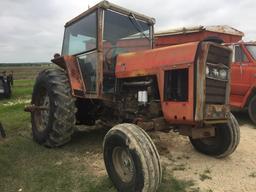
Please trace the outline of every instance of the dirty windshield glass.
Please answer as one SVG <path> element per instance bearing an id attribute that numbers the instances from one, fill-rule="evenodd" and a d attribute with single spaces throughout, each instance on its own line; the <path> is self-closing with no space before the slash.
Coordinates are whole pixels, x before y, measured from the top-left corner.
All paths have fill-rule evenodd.
<path id="1" fill-rule="evenodd" d="M 149 49 L 151 47 L 150 32 L 150 25 L 147 23 L 137 19 L 134 15 L 127 16 L 108 10 L 106 10 L 104 18 L 104 38 L 103 36 L 105 50 L 112 49 L 112 54 L 113 56 L 121 52 L 127 52 L 141 50 Z"/>
<path id="2" fill-rule="evenodd" d="M 256 59 L 256 45 L 248 45 L 246 46 L 253 58 Z"/>
<path id="3" fill-rule="evenodd" d="M 129 16 L 114 12 L 115 11 L 106 10 L 104 13 L 104 25 L 103 42 L 104 54 L 103 87 L 103 91 L 109 93 L 114 91 L 114 84 L 115 80 L 114 73 L 116 60 L 116 56 L 121 53 L 124 53 L 136 51 L 150 49 L 151 47 L 150 29 L 150 25 L 146 22 L 139 20 L 132 14 Z"/>
<path id="4" fill-rule="evenodd" d="M 64 40 L 63 47 L 62 55 L 71 55 L 88 51 L 95 49 L 97 44 L 97 40 L 96 39 L 97 35 L 96 31 L 97 31 L 96 13 L 95 12 L 91 14 L 87 16 L 86 16 L 78 21 L 67 27 L 65 30 Z"/>

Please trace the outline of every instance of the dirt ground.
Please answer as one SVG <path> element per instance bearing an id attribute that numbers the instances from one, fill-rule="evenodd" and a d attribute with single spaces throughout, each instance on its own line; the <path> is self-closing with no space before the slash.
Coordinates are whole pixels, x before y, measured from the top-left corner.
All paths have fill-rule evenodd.
<path id="1" fill-rule="evenodd" d="M 240 126 L 241 132 L 241 138 L 240 143 L 236 151 L 229 157 L 222 159 L 217 159 L 206 156 L 195 151 L 187 138 L 180 136 L 175 133 L 170 133 L 166 134 L 162 133 L 156 133 L 158 148 L 160 147 L 161 154 L 162 166 L 166 167 L 166 171 L 173 171 L 175 177 L 179 179 L 192 180 L 195 182 L 195 186 L 199 187 L 201 191 L 228 192 L 255 192 L 256 190 L 256 127 L 246 123 Z"/>
<path id="2" fill-rule="evenodd" d="M 162 165 L 166 172 L 173 173 L 174 177 L 181 180 L 190 180 L 194 182 L 193 191 L 208 192 L 256 192 L 256 126 L 246 122 L 240 122 L 241 138 L 240 143 L 236 151 L 229 157 L 222 159 L 217 159 L 201 154 L 194 150 L 187 137 L 181 136 L 174 132 L 166 133 L 158 132 L 150 134 L 156 144 L 161 156 Z M 86 163 L 91 165 L 89 170 L 96 176 L 101 176 L 106 175 L 106 173 L 101 153 L 91 154 L 95 158 L 85 158 Z"/>

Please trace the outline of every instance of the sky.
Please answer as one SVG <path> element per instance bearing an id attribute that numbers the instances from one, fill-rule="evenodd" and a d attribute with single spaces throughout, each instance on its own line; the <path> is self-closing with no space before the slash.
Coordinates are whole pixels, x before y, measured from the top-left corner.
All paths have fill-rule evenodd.
<path id="1" fill-rule="evenodd" d="M 99 2 L 94 0 L 0 0 L 0 63 L 31 62 L 49 62 L 55 53 L 61 52 L 62 41 L 64 30 L 64 24 L 71 19 Z M 130 9 L 139 12 L 156 19 L 155 31 L 175 28 L 180 27 L 196 26 L 201 25 L 229 25 L 245 33 L 245 40 L 256 40 L 256 13 L 255 15 L 256 4 L 256 0 L 216 0 L 212 1 L 200 0 L 139 0 L 113 0 L 111 2 Z"/>

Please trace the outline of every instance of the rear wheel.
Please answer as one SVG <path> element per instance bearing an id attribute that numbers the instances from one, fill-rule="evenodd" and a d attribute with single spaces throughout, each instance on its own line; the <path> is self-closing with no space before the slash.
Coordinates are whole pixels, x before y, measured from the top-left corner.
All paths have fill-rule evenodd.
<path id="1" fill-rule="evenodd" d="M 230 117 L 229 118 L 228 123 L 224 124 L 216 125 L 215 130 L 215 135 L 214 137 L 199 139 L 194 139 L 190 138 L 191 143 L 194 147 L 198 151 L 207 155 L 214 156 L 218 158 L 226 157 L 227 156 L 234 152 L 239 143 L 240 139 L 240 132 L 239 125 L 233 114 L 230 113 Z"/>
<path id="2" fill-rule="evenodd" d="M 256 123 L 256 95 L 252 97 L 249 103 L 248 107 L 248 111 L 250 118 L 255 125 Z"/>
<path id="3" fill-rule="evenodd" d="M 146 132 L 139 127 L 133 124 L 120 124 L 113 127 L 107 134 L 104 139 L 104 159 L 106 168 L 110 178 L 118 191 L 126 192 L 127 191 L 136 191 L 155 192 L 160 184 L 162 175 L 159 155 L 156 148 L 154 144 Z"/>
<path id="4" fill-rule="evenodd" d="M 75 114 L 76 110 L 75 105 L 75 101 L 71 94 L 71 91 L 66 73 L 62 70 L 57 68 L 58 69 L 48 69 L 41 72 L 38 76 L 35 83 L 32 96 L 32 104 L 41 108 L 40 110 L 37 110 L 31 113 L 32 129 L 33 137 L 35 141 L 46 146 L 51 147 L 55 147 L 60 146 L 66 143 L 70 140 L 73 133 L 75 122 Z"/>

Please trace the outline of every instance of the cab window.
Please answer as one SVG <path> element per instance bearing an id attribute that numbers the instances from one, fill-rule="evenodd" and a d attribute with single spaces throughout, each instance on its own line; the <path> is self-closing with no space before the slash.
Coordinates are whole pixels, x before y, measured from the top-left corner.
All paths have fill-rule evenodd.
<path id="1" fill-rule="evenodd" d="M 78 21 L 65 28 L 64 40 L 63 44 L 62 55 L 71 55 L 78 54 L 90 51 L 96 49 L 97 45 L 97 29 L 96 14 L 95 12 L 82 18 Z"/>
<path id="2" fill-rule="evenodd" d="M 151 33 L 150 32 L 151 25 L 145 21 L 139 20 L 132 14 L 129 16 L 118 13 L 114 11 L 109 10 L 105 10 L 104 15 L 104 23 L 103 40 L 104 58 L 103 81 L 103 91 L 106 93 L 110 93 L 114 92 L 115 78 L 114 71 L 115 73 L 115 68 L 116 58 L 118 54 L 136 51 L 151 49 L 152 44 L 152 40 L 150 37 Z"/>

